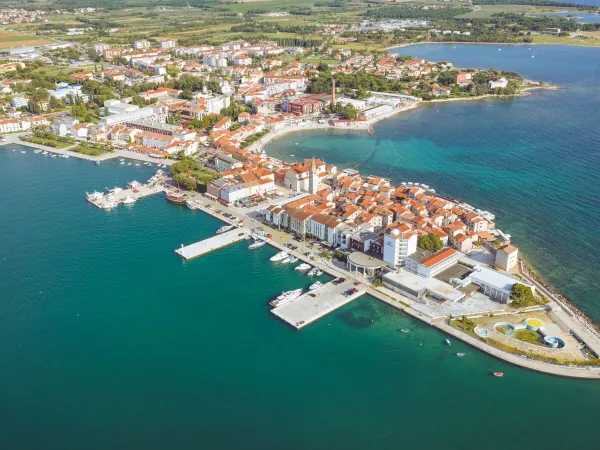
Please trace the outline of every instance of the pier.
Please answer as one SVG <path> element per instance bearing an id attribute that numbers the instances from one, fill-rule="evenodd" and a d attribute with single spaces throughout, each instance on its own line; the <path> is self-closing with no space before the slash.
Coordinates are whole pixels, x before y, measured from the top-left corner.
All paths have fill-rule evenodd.
<path id="1" fill-rule="evenodd" d="M 188 260 L 196 258 L 210 252 L 247 238 L 251 234 L 247 228 L 240 227 L 201 241 L 195 243 L 175 250 L 175 253 L 182 257 L 183 259 Z"/>
<path id="2" fill-rule="evenodd" d="M 87 200 L 95 206 L 101 209 L 110 209 L 115 207 L 119 204 L 132 204 L 139 199 L 165 191 L 165 188 L 159 182 L 154 184 L 140 185 L 134 188 L 128 188 L 99 197 L 88 196 Z M 128 198 L 133 200 L 126 201 Z"/>
<path id="3" fill-rule="evenodd" d="M 275 315 L 295 328 L 300 329 L 339 308 L 347 304 L 366 293 L 366 291 L 362 285 L 356 286 L 352 279 L 349 279 L 337 285 L 332 282 L 326 283 L 320 288 L 306 293 L 294 300 L 272 309 L 271 313 Z M 357 289 L 357 292 L 347 296 L 343 293 L 353 288 Z"/>

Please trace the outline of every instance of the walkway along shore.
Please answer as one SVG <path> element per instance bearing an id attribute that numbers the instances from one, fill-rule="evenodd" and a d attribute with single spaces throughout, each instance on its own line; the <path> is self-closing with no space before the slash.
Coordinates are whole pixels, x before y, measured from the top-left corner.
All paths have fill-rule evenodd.
<path id="1" fill-rule="evenodd" d="M 230 224 L 239 224 L 238 221 L 226 218 L 215 210 L 228 212 L 241 219 L 243 226 L 248 229 L 260 226 L 266 227 L 272 238 L 263 238 L 269 245 L 293 255 L 302 261 L 319 268 L 333 277 L 342 277 L 359 282 L 365 287 L 368 294 L 385 303 L 432 327 L 498 359 L 517 366 L 545 374 L 573 378 L 588 379 L 600 379 L 600 367 L 594 366 L 578 366 L 554 364 L 507 352 L 491 345 L 454 327 L 450 326 L 447 319 L 433 319 L 410 307 L 411 300 L 403 297 L 382 287 L 375 288 L 369 285 L 369 281 L 322 257 L 317 257 L 315 261 L 305 255 L 305 251 L 314 252 L 302 242 L 298 243 L 298 249 L 294 251 L 284 245 L 292 239 L 291 235 L 261 222 L 257 222 L 255 218 L 248 214 L 243 213 L 239 208 L 226 206 L 199 194 L 192 194 L 196 200 L 193 207 Z M 558 313 L 563 321 L 570 326 L 579 337 L 585 340 L 588 347 L 595 351 L 600 349 L 600 337 L 590 333 L 582 323 L 570 318 L 560 311 Z M 211 205 L 212 209 L 205 206 Z M 557 301 L 557 306 L 562 305 Z"/>
<path id="2" fill-rule="evenodd" d="M 0 142 L 0 149 L 3 145 L 7 149 L 12 144 L 21 145 L 46 151 L 50 153 L 67 156 L 94 162 L 100 162 L 117 158 L 123 158 L 146 162 L 150 162 L 158 164 L 170 165 L 177 161 L 166 159 L 156 159 L 143 154 L 124 150 L 116 150 L 97 157 L 68 150 L 78 145 L 76 144 L 61 149 L 20 140 L 20 136 L 30 134 L 27 132 L 2 135 L 5 139 L 4 142 Z"/>

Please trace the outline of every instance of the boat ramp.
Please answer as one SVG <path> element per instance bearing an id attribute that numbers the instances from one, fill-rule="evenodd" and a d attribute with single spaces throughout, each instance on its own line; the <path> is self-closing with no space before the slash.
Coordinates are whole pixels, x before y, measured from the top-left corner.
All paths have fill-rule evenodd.
<path id="1" fill-rule="evenodd" d="M 188 260 L 196 258 L 210 252 L 247 238 L 250 236 L 250 231 L 244 227 L 237 227 L 229 231 L 223 233 L 187 246 L 181 246 L 181 248 L 175 250 L 175 253 L 182 257 L 183 259 Z"/>
<path id="2" fill-rule="evenodd" d="M 352 279 L 336 284 L 332 281 L 325 284 L 320 288 L 306 293 L 294 300 L 272 309 L 270 312 L 295 328 L 300 329 L 365 294 L 366 291 L 362 285 L 356 286 Z M 357 291 L 345 297 L 344 293 L 354 288 Z"/>

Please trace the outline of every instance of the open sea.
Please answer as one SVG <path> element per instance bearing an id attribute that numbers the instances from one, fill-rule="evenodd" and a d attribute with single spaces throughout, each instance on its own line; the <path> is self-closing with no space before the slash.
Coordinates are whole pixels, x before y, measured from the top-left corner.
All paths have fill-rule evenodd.
<path id="1" fill-rule="evenodd" d="M 248 252 L 245 241 L 186 263 L 173 253 L 175 248 L 212 235 L 222 223 L 204 214 L 170 204 L 158 195 L 106 213 L 85 202 L 84 193 L 150 177 L 150 168 L 44 157 L 21 145 L 0 149 L 0 444 L 1 450 L 208 449 L 504 449 L 508 445 L 543 449 L 595 448 L 600 383 L 565 379 L 530 372 L 502 363 L 457 341 L 447 347 L 444 335 L 367 296 L 297 332 L 269 313 L 268 301 L 283 290 L 308 286 L 311 282 L 292 268 L 267 262 L 275 250 L 267 246 Z M 472 66 L 493 65 L 567 86 L 567 91 L 539 92 L 522 99 L 426 106 L 378 124 L 375 138 L 357 133 L 311 133 L 290 135 L 271 143 L 268 150 L 276 156 L 323 156 L 327 161 L 400 180 L 421 181 L 497 214 L 500 227 L 512 234 L 534 266 L 596 319 L 600 319 L 597 248 L 600 202 L 598 168 L 599 50 L 568 47 L 534 47 L 535 60 L 522 47 L 467 46 L 461 47 L 426 46 L 401 49 L 405 53 Z M 506 374 L 501 380 L 489 374 L 498 369 Z"/>

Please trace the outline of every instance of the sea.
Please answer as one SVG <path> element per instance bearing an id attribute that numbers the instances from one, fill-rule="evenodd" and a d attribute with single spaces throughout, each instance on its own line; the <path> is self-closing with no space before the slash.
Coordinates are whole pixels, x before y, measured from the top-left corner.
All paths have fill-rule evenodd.
<path id="1" fill-rule="evenodd" d="M 0 448 L 11 450 L 52 449 L 312 449 L 504 449 L 508 445 L 549 449 L 594 448 L 600 383 L 552 377 L 513 367 L 454 340 L 448 347 L 445 335 L 372 298 L 363 297 L 298 332 L 269 313 L 268 301 L 284 290 L 308 286 L 312 281 L 289 267 L 267 261 L 277 251 L 267 246 L 250 251 L 244 241 L 185 263 L 174 252 L 175 248 L 213 235 L 222 223 L 204 213 L 171 204 L 158 195 L 106 212 L 84 201 L 85 192 L 121 186 L 134 179 L 144 182 L 156 168 L 107 160 L 97 165 L 84 160 L 45 157 L 22 145 L 0 147 Z M 430 184 L 442 193 L 458 197 L 497 214 L 499 223 L 541 273 L 594 317 L 600 318 L 597 280 L 598 168 L 598 53 L 573 47 L 534 47 L 535 65 L 526 47 L 428 46 L 407 48 L 400 52 L 472 66 L 493 65 L 566 86 L 565 91 L 541 91 L 522 99 L 425 106 L 376 125 L 374 137 L 357 133 L 297 133 L 272 142 L 267 150 L 277 156 L 319 156 L 342 167 L 358 167 L 361 171 Z M 492 370 L 505 372 L 504 379 L 491 376 Z"/>

